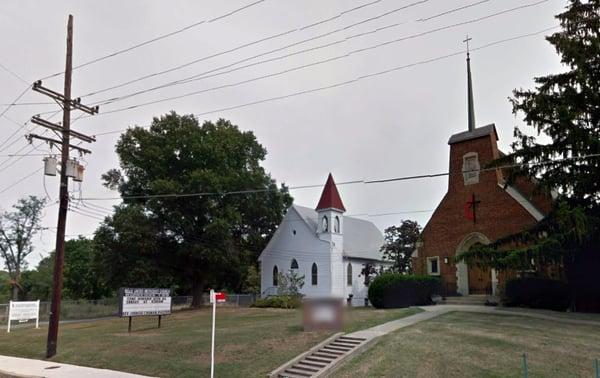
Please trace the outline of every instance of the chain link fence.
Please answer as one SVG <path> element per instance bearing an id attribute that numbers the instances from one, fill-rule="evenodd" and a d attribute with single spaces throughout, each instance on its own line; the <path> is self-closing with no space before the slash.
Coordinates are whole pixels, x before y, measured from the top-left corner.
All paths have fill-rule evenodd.
<path id="1" fill-rule="evenodd" d="M 83 320 L 110 317 L 114 317 L 118 315 L 118 298 L 109 298 L 97 300 L 61 300 L 61 321 L 72 320 Z M 227 301 L 219 306 L 237 306 L 246 307 L 252 305 L 258 296 L 254 294 L 228 294 Z M 176 296 L 172 298 L 172 310 L 175 311 L 190 308 L 192 303 L 192 296 Z M 48 321 L 51 302 L 40 302 L 40 322 Z M 8 320 L 8 313 L 9 303 L 0 304 L 0 325 L 5 325 Z M 203 295 L 203 303 L 209 303 L 209 294 Z"/>

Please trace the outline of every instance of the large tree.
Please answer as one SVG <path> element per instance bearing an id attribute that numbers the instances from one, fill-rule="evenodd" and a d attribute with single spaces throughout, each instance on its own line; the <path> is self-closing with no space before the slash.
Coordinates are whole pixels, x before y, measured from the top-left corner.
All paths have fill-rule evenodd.
<path id="1" fill-rule="evenodd" d="M 33 252 L 32 240 L 34 236 L 41 228 L 41 212 L 44 207 L 45 201 L 34 196 L 20 199 L 13 207 L 14 211 L 10 212 L 5 212 L 0 214 L 0 252 L 10 277 L 10 285 L 12 288 L 12 299 L 17 301 L 20 288 L 21 275 L 23 271 L 27 266 L 26 257 Z"/>
<path id="2" fill-rule="evenodd" d="M 256 263 L 256 258 L 282 219 L 284 211 L 292 202 L 285 186 L 279 187 L 261 165 L 266 156 L 266 149 L 259 144 L 252 132 L 244 132 L 228 121 L 220 119 L 215 123 L 205 121 L 201 126 L 192 115 L 180 116 L 173 112 L 154 120 L 149 128 L 133 127 L 123 134 L 117 144 L 116 151 L 120 159 L 120 169 L 107 172 L 104 176 L 106 186 L 119 190 L 125 201 L 97 232 L 99 244 L 108 248 L 106 252 L 119 257 L 118 261 L 141 262 L 161 272 L 166 272 L 194 295 L 193 305 L 200 305 L 202 293 L 207 285 L 238 289 L 242 284 L 247 265 Z M 114 267 L 122 276 L 129 277 L 124 265 Z"/>
<path id="3" fill-rule="evenodd" d="M 420 225 L 416 221 L 408 220 L 403 220 L 399 226 L 391 226 L 386 229 L 384 237 L 385 243 L 381 248 L 384 258 L 393 264 L 391 268 L 394 272 L 403 273 L 412 273 L 412 264 L 411 260 L 412 252 L 415 250 L 417 241 L 419 240 L 421 229 Z"/>
<path id="4" fill-rule="evenodd" d="M 566 268 L 566 275 L 572 282 L 582 278 L 589 279 L 589 286 L 593 286 L 595 275 L 590 267 L 600 265 L 600 250 L 597 245 L 600 238 L 600 6 L 600 0 L 570 0 L 566 10 L 557 16 L 562 29 L 547 38 L 560 56 L 564 68 L 563 72 L 535 78 L 536 88 L 531 90 L 515 90 L 512 100 L 514 113 L 524 115 L 524 127 L 516 127 L 512 153 L 495 162 L 496 166 L 516 163 L 520 166 L 509 171 L 508 184 L 523 176 L 535 180 L 541 190 L 557 194 L 555 209 L 544 220 L 528 230 L 499 240 L 488 247 L 477 248 L 461 256 L 466 262 L 504 269 L 530 269 L 532 265 L 540 267 L 553 264 Z M 545 138 L 530 136 L 541 135 Z"/>

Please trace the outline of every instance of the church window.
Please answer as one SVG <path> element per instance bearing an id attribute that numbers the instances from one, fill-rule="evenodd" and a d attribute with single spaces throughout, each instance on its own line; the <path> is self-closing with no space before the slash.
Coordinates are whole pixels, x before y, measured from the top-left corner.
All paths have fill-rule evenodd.
<path id="1" fill-rule="evenodd" d="M 272 283 L 274 287 L 278 286 L 278 268 L 276 264 L 273 268 L 273 272 Z"/>
<path id="2" fill-rule="evenodd" d="M 314 286 L 316 286 L 318 282 L 318 268 L 315 262 L 312 264 L 311 275 L 311 284 Z"/>
<path id="3" fill-rule="evenodd" d="M 437 257 L 428 257 L 427 260 L 427 270 L 429 275 L 440 275 L 439 258 L 439 257 L 435 256 Z"/>
<path id="4" fill-rule="evenodd" d="M 296 259 L 292 259 L 290 267 L 291 270 L 297 270 L 299 268 L 298 263 Z"/>
<path id="5" fill-rule="evenodd" d="M 464 184 L 467 185 L 475 184 L 479 183 L 480 165 L 478 159 L 478 154 L 474 152 L 470 152 L 463 156 L 463 166 L 462 170 L 463 172 Z"/>
<path id="6" fill-rule="evenodd" d="M 353 279 L 352 274 L 352 267 L 351 263 L 348 263 L 347 268 L 347 286 L 352 286 Z"/>
<path id="7" fill-rule="evenodd" d="M 327 232 L 328 230 L 328 219 L 325 215 L 322 220 L 322 226 L 323 232 Z"/>
<path id="8" fill-rule="evenodd" d="M 336 215 L 334 222 L 334 232 L 336 233 L 340 233 L 340 218 L 337 216 Z"/>

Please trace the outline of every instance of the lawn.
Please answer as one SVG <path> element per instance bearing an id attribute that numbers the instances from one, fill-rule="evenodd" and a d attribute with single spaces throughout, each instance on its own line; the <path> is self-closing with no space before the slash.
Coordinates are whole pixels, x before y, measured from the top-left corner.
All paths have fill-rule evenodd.
<path id="1" fill-rule="evenodd" d="M 133 333 L 127 334 L 127 319 L 113 319 L 82 323 L 61 325 L 58 353 L 52 360 L 59 362 L 118 370 L 160 377 L 191 377 L 208 376 L 210 369 L 210 338 L 211 312 L 208 308 L 194 311 L 182 311 L 163 318 L 161 330 L 156 328 L 156 318 L 135 318 L 133 322 Z M 223 377 L 264 377 L 268 372 L 320 342 L 331 334 L 326 332 L 302 332 L 300 310 L 237 308 L 223 308 L 217 310 L 217 332 L 216 375 Z M 45 351 L 47 328 L 43 325 L 40 329 L 28 328 L 13 329 L 10 334 L 0 331 L 0 354 L 14 356 L 42 359 Z M 420 309 L 378 310 L 362 308 L 350 310 L 344 331 L 352 331 L 366 328 L 391 320 L 417 313 Z"/>
<path id="2" fill-rule="evenodd" d="M 514 316 L 454 312 L 400 330 L 379 339 L 374 346 L 345 364 L 335 373 L 334 377 L 378 376 L 401 377 L 522 377 L 521 358 L 523 353 L 527 353 L 529 377 L 593 377 L 593 360 L 600 357 L 600 330 L 599 326 L 579 325 Z"/>

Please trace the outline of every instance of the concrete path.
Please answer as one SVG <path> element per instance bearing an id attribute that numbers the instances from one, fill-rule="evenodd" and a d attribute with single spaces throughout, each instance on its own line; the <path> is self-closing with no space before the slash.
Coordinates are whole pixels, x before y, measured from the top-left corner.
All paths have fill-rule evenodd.
<path id="1" fill-rule="evenodd" d="M 149 378 L 145 376 L 127 373 L 104 369 L 97 369 L 53 362 L 4 356 L 0 356 L 0 378 L 39 378 L 43 377 L 80 378 Z"/>

